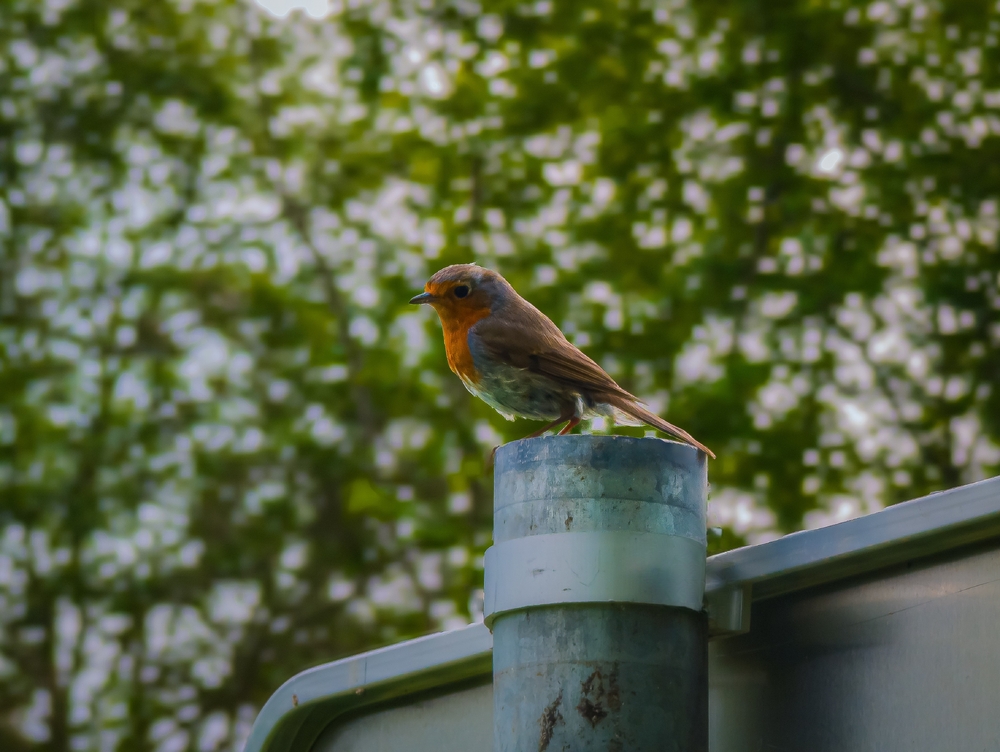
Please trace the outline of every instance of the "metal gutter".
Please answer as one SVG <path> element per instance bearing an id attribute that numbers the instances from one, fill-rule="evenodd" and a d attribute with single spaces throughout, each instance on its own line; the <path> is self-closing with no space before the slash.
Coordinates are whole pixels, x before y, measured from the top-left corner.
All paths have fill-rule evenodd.
<path id="1" fill-rule="evenodd" d="M 751 586 L 755 601 L 892 566 L 1000 535 L 1000 476 L 892 506 L 875 513 L 818 529 L 793 533 L 768 543 L 736 549 L 708 558 L 706 592 L 710 593 L 730 588 Z"/>
<path id="2" fill-rule="evenodd" d="M 338 716 L 365 706 L 383 702 L 395 697 L 438 687 L 476 677 L 489 678 L 492 674 L 492 636 L 484 624 L 474 624 L 462 629 L 431 635 L 308 669 L 285 682 L 270 698 L 257 716 L 244 752 L 308 752 L 319 735 Z"/>
<path id="3" fill-rule="evenodd" d="M 1000 537 L 1000 476 L 890 507 L 876 513 L 823 528 L 790 534 L 769 543 L 737 549 L 707 559 L 706 597 L 724 603 L 726 593 L 742 594 L 756 601 L 922 558 L 991 538 Z M 492 635 L 484 625 L 476 624 L 451 632 L 431 635 L 312 668 L 291 678 L 273 694 L 258 715 L 243 752 L 308 752 L 319 735 L 337 716 L 397 697 L 475 678 L 488 679 L 492 672 Z M 748 611 L 744 606 L 743 623 L 747 625 Z"/>

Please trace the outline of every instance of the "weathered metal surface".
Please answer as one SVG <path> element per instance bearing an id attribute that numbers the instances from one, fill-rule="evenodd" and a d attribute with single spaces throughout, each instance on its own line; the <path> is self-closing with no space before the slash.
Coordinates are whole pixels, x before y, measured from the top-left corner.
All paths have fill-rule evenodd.
<path id="1" fill-rule="evenodd" d="M 682 536 L 706 544 L 705 507 L 707 484 L 706 457 L 692 447 L 669 441 L 610 436 L 569 435 L 516 441 L 500 447 L 496 453 L 494 507 L 494 542 L 554 533 L 623 530 Z"/>
<path id="2" fill-rule="evenodd" d="M 494 627 L 494 752 L 585 752 L 592 750 L 616 752 L 694 752 L 707 749 L 707 683 L 706 626 L 704 613 L 679 608 L 626 605 L 584 605 L 534 609 L 506 615 Z"/>
<path id="3" fill-rule="evenodd" d="M 519 441 L 502 447 L 496 454 L 494 552 L 486 566 L 508 565 L 487 575 L 494 622 L 494 752 L 572 751 L 699 752 L 707 749 L 707 626 L 701 608 L 704 584 L 706 465 L 704 456 L 689 446 L 653 439 L 583 436 L 567 436 Z M 689 608 L 649 605 L 642 601 L 681 603 Z M 673 552 L 685 552 L 669 566 Z M 511 584 L 498 581 L 503 576 L 515 577 Z"/>

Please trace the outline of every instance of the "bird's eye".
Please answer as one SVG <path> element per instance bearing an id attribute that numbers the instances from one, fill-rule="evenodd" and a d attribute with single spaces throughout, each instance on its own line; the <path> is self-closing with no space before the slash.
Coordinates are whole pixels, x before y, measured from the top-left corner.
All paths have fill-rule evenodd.
<path id="1" fill-rule="evenodd" d="M 458 298 L 465 298 L 469 294 L 470 288 L 466 285 L 459 285 L 454 288 L 454 295 Z"/>

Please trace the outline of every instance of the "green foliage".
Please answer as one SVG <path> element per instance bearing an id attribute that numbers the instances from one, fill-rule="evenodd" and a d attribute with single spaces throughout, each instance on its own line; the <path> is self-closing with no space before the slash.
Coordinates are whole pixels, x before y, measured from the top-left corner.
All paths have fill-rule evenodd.
<path id="1" fill-rule="evenodd" d="M 437 320 L 405 303 L 441 265 L 472 260 L 498 269 L 630 390 L 711 447 L 713 552 L 836 520 L 994 473 L 1000 463 L 1000 254 L 1000 11 L 983 1 L 585 2 L 350 1 L 319 21 L 299 13 L 277 20 L 248 0 L 9 0 L 0 11 L 0 709 L 0 748 L 7 750 L 239 750 L 257 710 L 279 683 L 305 666 L 477 617 L 491 521 L 490 448 L 534 430 L 530 423 L 509 424 L 467 393 L 447 369 Z"/>

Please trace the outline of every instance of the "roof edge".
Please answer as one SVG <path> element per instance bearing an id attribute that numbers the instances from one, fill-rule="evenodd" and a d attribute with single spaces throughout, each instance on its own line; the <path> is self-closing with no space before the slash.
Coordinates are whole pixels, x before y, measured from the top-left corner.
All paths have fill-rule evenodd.
<path id="1" fill-rule="evenodd" d="M 1000 476 L 895 505 L 865 516 L 821 528 L 793 533 L 767 543 L 744 547 L 713 556 L 708 559 L 706 591 L 711 592 L 737 586 L 753 585 L 753 600 L 759 600 L 939 553 L 963 545 L 1000 536 L 1000 480 Z"/>
<path id="2" fill-rule="evenodd" d="M 456 682 L 491 673 L 492 657 L 492 636 L 484 624 L 473 624 L 461 629 L 430 635 L 314 667 L 295 675 L 274 692 L 256 718 L 243 752 L 302 752 L 311 748 L 318 735 L 338 716 L 361 707 L 381 702 L 397 696 Z"/>

